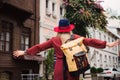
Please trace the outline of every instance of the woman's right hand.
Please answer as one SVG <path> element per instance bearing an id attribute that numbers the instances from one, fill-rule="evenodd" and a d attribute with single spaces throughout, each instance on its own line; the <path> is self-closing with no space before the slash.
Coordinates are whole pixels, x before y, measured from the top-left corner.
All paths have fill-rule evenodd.
<path id="1" fill-rule="evenodd" d="M 19 50 L 17 50 L 13 52 L 13 56 L 17 57 L 22 56 L 26 54 L 25 51 Z"/>

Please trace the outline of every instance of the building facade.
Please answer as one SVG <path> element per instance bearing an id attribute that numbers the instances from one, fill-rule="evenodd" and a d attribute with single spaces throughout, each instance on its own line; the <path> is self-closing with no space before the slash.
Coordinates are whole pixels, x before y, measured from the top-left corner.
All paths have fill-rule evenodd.
<path id="1" fill-rule="evenodd" d="M 37 61 L 33 61 L 25 60 L 20 58 L 16 58 L 12 55 L 14 50 L 18 50 L 19 49 L 24 50 L 38 43 L 39 43 L 39 0 L 0 0 L 0 80 L 22 80 L 22 78 L 26 78 L 26 80 L 31 77 L 26 76 L 22 76 L 22 74 L 37 74 L 39 73 L 38 68 L 39 70 L 39 65 Z"/>
<path id="2" fill-rule="evenodd" d="M 114 34 L 118 36 L 120 39 L 120 20 L 118 19 L 113 19 L 115 18 L 111 19 L 110 16 L 108 16 L 108 25 L 109 31 L 110 29 L 113 33 Z M 120 45 L 118 45 L 118 52 L 119 50 L 118 59 L 118 67 L 120 70 Z"/>
<path id="3" fill-rule="evenodd" d="M 109 67 L 119 68 L 118 67 L 118 55 L 119 53 L 118 46 L 111 48 L 107 47 L 104 49 L 98 49 L 90 47 L 90 52 L 89 50 L 90 58 L 90 62 L 91 66 L 100 67 L 104 68 Z M 93 28 L 89 28 L 90 33 L 90 37 L 93 38 L 99 39 L 104 41 L 111 42 L 112 42 L 118 39 L 120 37 L 116 35 L 111 32 L 107 29 L 106 31 L 102 31 L 98 29 Z"/>
<path id="4" fill-rule="evenodd" d="M 120 23 L 119 24 L 116 28 L 111 27 L 113 28 L 110 29 L 115 30 L 116 30 L 116 33 L 119 37 L 120 35 Z M 118 68 L 120 71 L 120 45 L 118 45 L 119 54 L 118 55 Z M 120 22 L 120 19 L 119 21 Z"/>
<path id="5" fill-rule="evenodd" d="M 59 19 L 63 18 L 63 17 L 65 13 L 65 8 L 63 4 L 63 0 L 40 0 L 40 34 L 39 32 L 40 36 L 39 40 L 40 38 L 40 43 L 41 43 L 48 40 L 52 37 L 56 35 L 57 34 L 53 31 L 54 27 L 58 25 L 58 23 Z M 43 65 L 40 65 L 40 74 L 42 77 L 44 73 L 42 72 L 44 72 L 43 69 Z M 39 53 L 43 56 L 45 56 L 47 54 L 47 50 L 46 51 Z"/>
<path id="6" fill-rule="evenodd" d="M 119 70 L 120 68 L 120 44 L 118 50 L 119 48 L 119 52 L 118 61 Z M 120 28 L 117 28 L 117 33 L 120 37 Z"/>

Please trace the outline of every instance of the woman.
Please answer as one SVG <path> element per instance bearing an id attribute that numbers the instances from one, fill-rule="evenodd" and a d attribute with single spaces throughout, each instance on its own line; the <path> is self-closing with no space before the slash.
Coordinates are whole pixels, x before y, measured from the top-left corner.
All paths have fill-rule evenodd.
<path id="1" fill-rule="evenodd" d="M 69 39 L 71 35 L 71 31 L 74 29 L 74 25 L 68 23 L 70 22 L 66 19 L 61 19 L 59 22 L 59 26 L 55 27 L 54 30 L 56 33 L 57 31 L 57 36 L 53 37 L 49 40 L 41 44 L 38 44 L 30 48 L 29 48 L 25 51 L 20 50 L 14 51 L 14 54 L 12 54 L 16 57 L 22 56 L 26 54 L 33 55 L 34 55 L 49 48 L 54 48 L 56 57 L 57 57 L 54 70 L 54 80 L 79 80 L 79 76 L 71 76 L 69 72 L 68 71 L 67 69 L 65 73 L 63 71 L 63 53 L 61 49 L 60 50 L 60 46 L 64 43 L 65 43 L 65 41 Z M 106 46 L 111 47 L 118 45 L 120 42 L 120 41 L 116 41 L 114 42 L 108 43 L 105 41 L 103 41 L 95 39 L 88 38 L 84 38 L 83 43 L 87 46 L 89 46 L 101 49 L 105 48 Z M 74 33 L 74 38 L 78 38 L 81 36 L 79 36 L 75 34 Z M 66 79 L 64 79 L 64 75 L 66 75 Z"/>

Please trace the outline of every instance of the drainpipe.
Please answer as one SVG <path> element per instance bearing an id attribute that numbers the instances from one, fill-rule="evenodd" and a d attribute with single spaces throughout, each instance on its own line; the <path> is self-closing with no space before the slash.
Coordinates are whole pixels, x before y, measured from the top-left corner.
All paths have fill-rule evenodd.
<path id="1" fill-rule="evenodd" d="M 35 17 L 34 22 L 34 46 L 36 43 L 36 0 L 35 1 L 35 6 L 34 10 L 35 8 L 34 13 L 35 16 L 34 19 Z"/>

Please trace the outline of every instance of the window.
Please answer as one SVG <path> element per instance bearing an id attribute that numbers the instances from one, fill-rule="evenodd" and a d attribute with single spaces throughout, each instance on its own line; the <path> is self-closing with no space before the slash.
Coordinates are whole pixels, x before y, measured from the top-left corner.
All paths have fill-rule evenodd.
<path id="1" fill-rule="evenodd" d="M 110 37 L 108 37 L 108 42 L 110 42 Z"/>
<path id="2" fill-rule="evenodd" d="M 100 54 L 100 62 L 102 65 L 102 54 Z"/>
<path id="3" fill-rule="evenodd" d="M 55 8 L 55 3 L 53 1 L 52 6 L 52 17 L 56 19 L 56 15 Z"/>
<path id="4" fill-rule="evenodd" d="M 64 15 L 64 8 L 61 4 L 60 9 L 60 18 L 62 19 Z"/>
<path id="5" fill-rule="evenodd" d="M 105 55 L 105 61 L 103 62 L 107 62 L 107 55 Z"/>
<path id="6" fill-rule="evenodd" d="M 92 33 L 94 39 L 96 37 L 95 34 L 95 30 L 93 30 L 93 35 Z"/>
<path id="7" fill-rule="evenodd" d="M 46 15 L 48 16 L 52 15 L 51 14 L 49 7 L 49 0 L 46 0 Z"/>
<path id="8" fill-rule="evenodd" d="M 109 56 L 109 66 L 111 66 L 111 56 Z"/>
<path id="9" fill-rule="evenodd" d="M 94 62 L 97 63 L 97 57 L 98 51 L 95 51 L 95 49 L 91 58 L 92 61 L 92 58 Z M 96 66 L 97 66 L 97 65 L 96 64 Z"/>
<path id="10" fill-rule="evenodd" d="M 11 49 L 11 44 L 12 30 L 13 24 L 9 22 L 5 21 L 3 21 L 1 22 L 1 26 L 0 39 L 0 51 L 4 53 L 9 52 L 13 49 Z"/>
<path id="11" fill-rule="evenodd" d="M 55 10 L 55 3 L 52 3 L 52 11 L 54 14 Z"/>
<path id="12" fill-rule="evenodd" d="M 115 63 L 115 58 L 113 56 L 113 63 Z"/>
<path id="13" fill-rule="evenodd" d="M 25 49 L 29 48 L 30 44 L 29 46 L 30 42 L 30 29 L 28 28 L 23 28 L 21 38 L 21 50 L 25 50 Z"/>
<path id="14" fill-rule="evenodd" d="M 99 38 L 101 41 L 101 33 L 99 31 Z"/>
<path id="15" fill-rule="evenodd" d="M 106 35 L 104 35 L 104 39 L 106 42 Z"/>
<path id="16" fill-rule="evenodd" d="M 60 5 L 60 15 L 63 15 L 63 9 Z"/>
<path id="17" fill-rule="evenodd" d="M 118 62 L 118 58 L 116 56 L 116 62 Z"/>
<path id="18" fill-rule="evenodd" d="M 46 8 L 48 8 L 48 0 L 46 0 Z"/>

